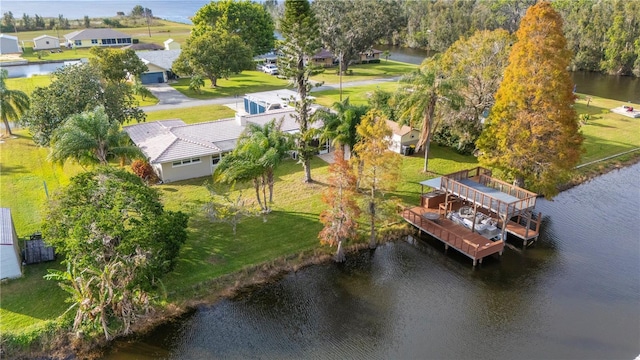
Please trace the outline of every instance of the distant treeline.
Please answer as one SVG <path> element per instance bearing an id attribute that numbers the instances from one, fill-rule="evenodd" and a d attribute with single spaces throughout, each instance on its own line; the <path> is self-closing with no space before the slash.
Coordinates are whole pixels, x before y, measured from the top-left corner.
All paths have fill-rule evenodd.
<path id="1" fill-rule="evenodd" d="M 640 1 L 618 0 L 556 0 L 551 3 L 564 19 L 564 31 L 569 47 L 573 52 L 572 70 L 602 71 L 610 74 L 631 75 L 640 76 Z M 512 33 L 518 29 L 520 21 L 529 7 L 535 4 L 538 0 L 452 0 L 418 1 L 391 0 L 401 9 L 394 25 L 396 30 L 383 41 L 389 44 L 429 49 L 443 52 L 461 37 L 469 38 L 476 30 L 504 28 Z"/>
<path id="2" fill-rule="evenodd" d="M 140 5 L 136 5 L 131 11 L 127 19 L 124 12 L 118 12 L 117 17 L 109 18 L 104 18 L 97 22 L 92 20 L 89 16 L 85 15 L 83 19 L 77 19 L 73 24 L 61 13 L 57 18 L 51 17 L 46 18 L 36 14 L 32 17 L 28 14 L 23 14 L 21 18 L 15 18 L 13 13 L 10 11 L 3 13 L 2 21 L 0 24 L 0 32 L 5 33 L 20 31 L 49 30 L 62 29 L 67 30 L 73 28 L 110 27 L 110 28 L 133 27 L 140 25 L 145 25 L 154 17 L 151 9 L 145 8 Z M 142 18 L 144 23 L 139 24 L 136 20 Z M 118 19 L 118 17 L 123 17 L 123 19 Z"/>

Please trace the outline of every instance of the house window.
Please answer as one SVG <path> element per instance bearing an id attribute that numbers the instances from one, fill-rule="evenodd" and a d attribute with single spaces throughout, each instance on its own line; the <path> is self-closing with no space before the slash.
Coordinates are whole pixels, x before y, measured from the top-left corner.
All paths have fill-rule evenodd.
<path id="1" fill-rule="evenodd" d="M 201 160 L 198 156 L 198 158 L 193 158 L 176 161 L 172 163 L 172 167 L 176 167 L 193 164 L 197 164 L 201 162 Z"/>
<path id="2" fill-rule="evenodd" d="M 82 40 L 75 40 L 74 43 L 76 46 L 81 46 L 82 44 Z"/>
<path id="3" fill-rule="evenodd" d="M 98 44 L 98 40 L 96 39 L 92 39 L 91 42 L 93 44 Z"/>
<path id="4" fill-rule="evenodd" d="M 48 45 L 49 45 L 49 41 L 44 42 Z"/>
<path id="5" fill-rule="evenodd" d="M 216 154 L 212 155 L 212 167 L 218 166 L 217 165 L 226 154 L 227 153 L 219 153 L 221 154 Z"/>

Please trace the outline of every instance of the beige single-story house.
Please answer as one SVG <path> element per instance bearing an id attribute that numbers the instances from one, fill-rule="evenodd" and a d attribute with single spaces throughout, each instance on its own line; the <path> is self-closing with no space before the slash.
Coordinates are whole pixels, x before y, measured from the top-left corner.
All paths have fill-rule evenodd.
<path id="1" fill-rule="evenodd" d="M 142 84 L 163 83 L 175 78 L 175 75 L 172 71 L 173 62 L 177 59 L 181 51 L 180 48 L 176 50 L 141 51 L 137 51 L 136 54 L 147 67 L 148 69 L 145 73 L 141 74 L 141 80 Z"/>
<path id="2" fill-rule="evenodd" d="M 374 49 L 370 49 L 370 50 L 363 52 L 362 51 L 359 55 L 359 61 L 362 63 L 369 63 L 380 62 L 380 57 L 382 53 L 382 51 Z"/>
<path id="3" fill-rule="evenodd" d="M 132 44 L 132 39 L 131 35 L 123 33 L 110 29 L 84 29 L 64 35 L 67 47 L 79 47 L 77 48 L 99 46 L 105 47 L 124 46 Z"/>
<path id="4" fill-rule="evenodd" d="M 324 49 L 322 49 L 317 53 L 315 54 L 311 57 L 312 65 L 316 66 L 325 67 L 330 67 L 334 65 L 334 58 L 333 53 L 328 50 Z"/>
<path id="5" fill-rule="evenodd" d="M 17 235 L 14 226 L 9 208 L 0 208 L 0 279 L 7 279 L 16 278 L 22 276 L 22 263 Z"/>
<path id="6" fill-rule="evenodd" d="M 53 36 L 47 35 L 43 35 L 33 39 L 34 45 L 34 50 L 41 50 L 60 49 L 60 43 L 59 38 Z"/>
<path id="7" fill-rule="evenodd" d="M 212 175 L 218 163 L 224 155 L 234 149 L 237 141 L 248 123 L 263 125 L 274 119 L 282 119 L 282 131 L 294 133 L 300 129 L 292 116 L 296 110 L 292 108 L 284 108 L 264 113 L 251 115 L 242 113 L 237 113 L 235 118 L 192 124 L 185 124 L 181 119 L 174 119 L 144 123 L 127 126 L 123 128 L 129 135 L 131 139 L 143 152 L 159 177 L 164 183 Z"/>
<path id="8" fill-rule="evenodd" d="M 389 147 L 390 150 L 400 154 L 409 155 L 413 152 L 418 142 L 420 134 L 418 130 L 405 125 L 400 126 L 398 123 L 390 120 L 385 120 L 390 129 L 392 130 L 391 143 Z"/>
<path id="9" fill-rule="evenodd" d="M 16 36 L 12 36 L 7 34 L 0 34 L 0 54 L 11 54 L 22 53 L 22 49 L 19 45 L 18 39 Z"/>

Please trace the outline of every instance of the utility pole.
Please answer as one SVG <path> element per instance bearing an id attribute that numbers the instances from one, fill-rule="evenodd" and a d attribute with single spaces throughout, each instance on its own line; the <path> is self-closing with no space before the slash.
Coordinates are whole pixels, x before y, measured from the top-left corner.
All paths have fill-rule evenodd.
<path id="1" fill-rule="evenodd" d="M 342 64 L 343 52 L 341 49 L 339 56 L 339 101 L 342 102 Z"/>

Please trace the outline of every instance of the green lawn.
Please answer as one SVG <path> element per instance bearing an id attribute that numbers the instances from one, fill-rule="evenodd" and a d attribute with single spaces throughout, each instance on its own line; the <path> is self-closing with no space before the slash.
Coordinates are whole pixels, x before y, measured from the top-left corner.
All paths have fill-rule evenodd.
<path id="1" fill-rule="evenodd" d="M 584 147 L 586 151 L 582 157 L 581 163 L 585 163 L 640 147 L 640 119 L 629 118 L 609 111 L 610 109 L 625 105 L 632 106 L 635 108 L 640 108 L 640 104 L 625 103 L 618 101 L 590 96 L 589 106 L 587 106 L 587 95 L 580 94 L 580 98 L 575 105 L 576 111 L 580 114 L 587 114 L 591 115 L 591 119 L 581 126 L 581 130 L 585 138 Z"/>
<path id="2" fill-rule="evenodd" d="M 207 79 L 204 86 L 199 94 L 189 89 L 189 78 L 182 78 L 177 82 L 170 85 L 188 97 L 199 99 L 206 99 L 237 96 L 241 99 L 244 94 L 249 93 L 274 90 L 285 88 L 289 86 L 288 81 L 265 73 L 253 70 L 248 70 L 241 73 L 232 75 L 227 79 L 217 79 L 217 88 L 210 88 L 211 82 Z"/>
<path id="3" fill-rule="evenodd" d="M 177 118 L 182 120 L 188 124 L 215 120 L 227 118 L 233 118 L 235 114 L 235 111 L 228 107 L 223 105 L 207 105 L 203 106 L 200 106 L 188 108 L 182 108 L 149 112 L 147 114 L 147 121 L 155 121 L 160 120 L 175 119 Z"/>
<path id="4" fill-rule="evenodd" d="M 396 77 L 413 71 L 418 68 L 418 65 L 411 64 L 394 61 L 387 61 L 383 60 L 379 63 L 367 64 L 357 64 L 349 66 L 348 71 L 350 75 L 343 75 L 342 80 L 344 82 L 349 82 L 376 79 L 383 78 Z M 326 84 L 338 84 L 340 80 L 337 67 L 331 67 L 333 68 L 328 68 L 322 73 L 311 77 L 311 80 L 318 82 L 323 82 Z"/>
<path id="5" fill-rule="evenodd" d="M 348 97 L 351 105 L 363 105 L 368 104 L 368 99 L 372 92 L 377 89 L 386 91 L 393 92 L 398 88 L 399 84 L 398 82 L 386 82 L 378 84 L 343 88 L 342 95 L 343 100 Z M 333 103 L 340 101 L 340 92 L 338 88 L 334 90 L 329 90 L 314 92 L 313 91 L 312 96 L 316 97 L 316 103 L 327 107 L 331 107 Z"/>

